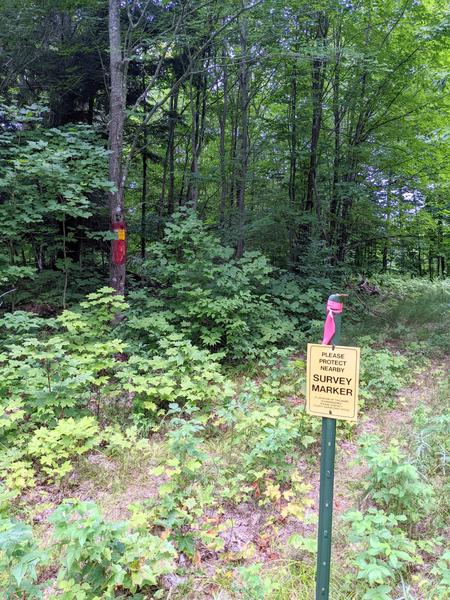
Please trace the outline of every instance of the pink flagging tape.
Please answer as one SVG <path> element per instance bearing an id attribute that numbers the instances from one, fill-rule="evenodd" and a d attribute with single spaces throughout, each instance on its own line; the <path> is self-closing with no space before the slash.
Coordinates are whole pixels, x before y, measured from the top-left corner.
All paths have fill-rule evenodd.
<path id="1" fill-rule="evenodd" d="M 338 302 L 332 301 L 327 301 L 327 315 L 324 326 L 324 330 L 322 344 L 329 345 L 335 333 L 335 327 L 334 314 L 342 313 L 343 309 L 343 304 Z"/>

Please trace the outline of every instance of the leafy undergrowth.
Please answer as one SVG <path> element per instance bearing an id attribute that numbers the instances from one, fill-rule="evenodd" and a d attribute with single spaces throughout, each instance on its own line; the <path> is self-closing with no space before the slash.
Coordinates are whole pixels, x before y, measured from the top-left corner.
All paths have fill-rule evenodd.
<path id="1" fill-rule="evenodd" d="M 270 365 L 253 367 L 251 377 L 221 364 L 221 358 L 172 330 L 141 347 L 140 337 L 124 343 L 123 323 L 111 334 L 111 316 L 127 309 L 122 300 L 102 289 L 76 311 L 65 311 L 59 318 L 43 320 L 20 312 L 3 320 L 6 340 L 1 358 L 3 404 L 0 423 L 2 440 L 0 509 L 0 586 L 8 598 L 165 598 L 306 599 L 314 596 L 320 421 L 304 413 L 305 364 L 302 359 L 279 358 Z M 332 598 L 365 598 L 443 599 L 449 596 L 449 555 L 445 551 L 445 528 L 448 521 L 448 388 L 443 357 L 424 357 L 424 344 L 435 345 L 436 328 L 429 327 L 430 336 L 417 347 L 380 348 L 380 340 L 362 336 L 361 415 L 357 426 L 339 423 L 336 482 Z"/>

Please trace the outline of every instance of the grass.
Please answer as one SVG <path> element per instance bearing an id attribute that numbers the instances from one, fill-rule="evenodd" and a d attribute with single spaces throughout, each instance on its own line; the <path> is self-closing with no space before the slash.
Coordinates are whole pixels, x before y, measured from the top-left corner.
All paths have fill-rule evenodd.
<path id="1" fill-rule="evenodd" d="M 446 281 L 430 282 L 426 280 L 416 280 L 409 282 L 402 279 L 388 278 L 382 288 L 382 295 L 375 297 L 350 300 L 350 314 L 354 314 L 352 322 L 346 321 L 344 332 L 344 344 L 351 345 L 360 337 L 369 336 L 377 345 L 385 345 L 387 340 L 400 340 L 406 351 L 408 344 L 423 343 L 428 355 L 433 354 L 442 355 L 450 350 L 450 324 L 445 317 L 448 313 L 450 305 L 450 283 Z"/>
<path id="2" fill-rule="evenodd" d="M 175 593 L 170 596 L 174 600 L 196 600 L 200 599 L 219 600 L 315 600 L 315 564 L 310 560 L 289 560 L 272 561 L 269 566 L 261 568 L 253 578 L 246 574 L 245 568 L 221 567 L 212 578 L 199 573 L 180 585 Z M 348 583 L 343 584 L 343 576 L 339 571 L 333 570 L 331 575 L 330 590 L 330 599 L 335 600 L 357 600 L 361 598 L 364 591 L 358 583 L 354 582 L 349 590 Z"/>

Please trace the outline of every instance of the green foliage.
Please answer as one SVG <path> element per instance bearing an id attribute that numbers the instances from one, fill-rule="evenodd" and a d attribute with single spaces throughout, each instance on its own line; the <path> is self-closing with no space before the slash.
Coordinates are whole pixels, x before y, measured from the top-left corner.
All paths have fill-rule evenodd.
<path id="1" fill-rule="evenodd" d="M 307 495 L 309 488 L 298 474 L 295 458 L 299 450 L 307 449 L 317 440 L 320 429 L 320 422 L 306 414 L 301 403 L 295 401 L 304 381 L 303 363 L 289 363 L 283 368 L 272 370 L 265 379 L 260 379 L 259 384 L 249 383 L 243 387 L 239 395 L 217 409 L 213 424 L 222 435 L 221 445 L 224 456 L 221 474 L 218 479 L 222 497 L 237 502 L 256 497 L 261 505 L 268 505 L 276 502 L 283 517 L 291 515 L 301 519 L 309 502 Z M 225 426 L 226 436 L 222 437 Z"/>
<path id="2" fill-rule="evenodd" d="M 59 420 L 54 428 L 39 427 L 30 435 L 23 435 L 14 440 L 16 444 L 5 450 L 0 460 L 0 471 L 7 489 L 13 492 L 36 486 L 36 476 L 42 474 L 51 481 L 61 481 L 66 475 L 72 471 L 76 458 L 88 452 L 100 444 L 102 438 L 99 431 L 99 427 L 94 417 L 88 416 L 77 419 L 71 418 Z"/>
<path id="3" fill-rule="evenodd" d="M 1 323 L 2 337 L 2 346 L 7 346 L 12 343 L 16 343 L 20 344 L 26 335 L 31 336 L 31 334 L 35 336 L 45 328 L 49 329 L 53 327 L 55 323 L 53 319 L 45 319 L 35 314 L 28 312 L 16 310 L 14 313 L 5 313 L 2 317 Z"/>
<path id="4" fill-rule="evenodd" d="M 96 446 L 100 440 L 98 425 L 94 417 L 84 417 L 77 420 L 71 418 L 59 420 L 55 428 L 51 429 L 41 427 L 34 432 L 28 444 L 28 454 L 37 459 L 43 472 L 50 478 L 60 480 L 73 469 L 72 458 L 86 453 Z"/>
<path id="5" fill-rule="evenodd" d="M 41 340 L 35 337 L 23 338 L 21 344 L 9 345 L 1 355 L 3 377 L 0 383 L 3 398 L 8 399 L 4 405 L 4 415 L 7 419 L 3 427 L 13 427 L 18 426 L 16 422 L 24 413 L 33 414 L 38 421 L 45 421 L 57 411 L 61 412 L 72 407 L 83 398 L 82 390 L 89 375 L 78 367 L 67 351 L 69 342 L 58 336 L 53 336 L 47 340 Z M 79 396 L 75 396 L 75 392 L 81 392 Z"/>
<path id="6" fill-rule="evenodd" d="M 133 395 L 136 414 L 142 414 L 154 413 L 159 406 L 167 407 L 169 403 L 187 403 L 199 406 L 203 406 L 223 398 L 230 394 L 232 390 L 222 373 L 216 355 L 210 353 L 206 350 L 199 349 L 181 335 L 173 333 L 158 340 L 153 356 L 132 355 L 123 366 L 119 376 L 125 390 Z"/>
<path id="7" fill-rule="evenodd" d="M 5 518 L 9 515 L 10 511 L 10 506 L 11 500 L 13 500 L 17 494 L 14 492 L 10 491 L 6 488 L 4 484 L 0 484 L 0 518 Z"/>
<path id="8" fill-rule="evenodd" d="M 407 359 L 399 354 L 395 355 L 388 350 L 375 350 L 369 347 L 363 347 L 361 354 L 360 377 L 361 397 L 366 401 L 368 406 L 392 406 L 395 395 L 408 380 L 408 366 Z"/>
<path id="9" fill-rule="evenodd" d="M 66 501 L 57 508 L 49 519 L 54 527 L 54 535 L 58 550 L 62 553 L 60 569 L 58 575 L 58 585 L 63 599 L 84 598 L 89 599 L 97 597 L 106 598 L 112 597 L 118 588 L 133 594 L 140 590 L 157 589 L 160 576 L 171 572 L 174 568 L 175 551 L 170 543 L 150 534 L 143 528 L 134 529 L 129 522 L 110 523 L 104 520 L 97 506 L 91 502 L 76 502 Z"/>
<path id="10" fill-rule="evenodd" d="M 384 511 L 372 508 L 366 513 L 355 511 L 350 512 L 345 515 L 345 520 L 352 525 L 348 540 L 355 545 L 355 553 L 354 562 L 358 568 L 357 579 L 362 580 L 368 585 L 369 589 L 362 598 L 366 600 L 391 600 L 393 588 L 400 575 L 408 565 L 421 563 L 421 559 L 417 556 L 415 543 L 407 538 L 399 523 L 406 521 L 406 517 L 400 515 L 386 514 Z"/>
<path id="11" fill-rule="evenodd" d="M 429 476 L 440 474 L 445 477 L 448 473 L 450 461 L 450 452 L 448 434 L 450 427 L 450 415 L 448 411 L 443 412 L 443 414 L 432 416 L 431 409 L 427 410 L 423 407 L 419 407 L 413 415 L 417 426 L 419 425 L 417 432 L 414 437 L 416 460 L 419 469 L 424 475 Z"/>
<path id="12" fill-rule="evenodd" d="M 0 587 L 8 599 L 21 598 L 31 599 L 36 598 L 42 598 L 42 592 L 46 582 L 38 582 L 40 568 L 44 567 L 49 561 L 48 553 L 39 547 L 33 536 L 31 527 L 21 522 L 8 519 L 0 519 Z"/>
<path id="13" fill-rule="evenodd" d="M 381 292 L 380 296 L 376 296 L 365 300 L 369 305 L 369 309 L 363 302 L 360 317 L 360 323 L 351 327 L 353 338 L 369 334 L 375 339 L 382 343 L 387 339 L 398 339 L 406 343 L 405 351 L 420 350 L 427 356 L 443 354 L 450 346 L 450 328 L 447 321 L 442 318 L 447 313 L 450 300 L 450 290 L 447 280 L 432 282 L 426 279 L 411 279 L 403 277 L 386 275 L 372 279 Z"/>
<path id="14" fill-rule="evenodd" d="M 2 366 L 2 377 L 0 388 L 3 397 L 1 426 L 4 431 L 17 429 L 19 425 L 29 428 L 31 424 L 46 423 L 58 417 L 79 414 L 102 385 L 103 393 L 113 393 L 114 389 L 108 390 L 112 374 L 121 368 L 115 356 L 124 349 L 124 344 L 116 338 L 108 338 L 111 320 L 115 314 L 125 306 L 123 300 L 114 296 L 110 288 L 104 288 L 88 297 L 88 301 L 82 303 L 80 312 L 65 311 L 56 319 L 52 319 L 46 324 L 54 330 L 44 331 L 45 321 L 34 316 L 27 316 L 20 312 L 7 316 L 2 324 L 7 334 L 6 344 L 0 355 Z M 27 335 L 29 327 L 31 335 Z"/>
<path id="15" fill-rule="evenodd" d="M 320 421 L 303 413 L 304 368 L 280 368 L 280 358 L 301 354 L 306 340 L 320 340 L 326 296 L 336 290 L 358 295 L 356 331 L 378 350 L 364 349 L 360 392 L 371 414 L 388 408 L 421 359 L 450 350 L 449 283 L 427 281 L 448 276 L 449 246 L 448 5 L 440 0 L 212 2 L 112 2 L 120 9 L 123 82 L 124 137 L 119 136 L 117 181 L 108 181 L 108 99 L 115 96 L 104 68 L 108 61 L 107 3 L 96 0 L 5 0 L 1 3 L 0 66 L 0 307 L 12 311 L 0 321 L 0 511 L 27 517 L 50 545 L 54 536 L 42 522 L 40 499 L 59 502 L 71 469 L 77 469 L 69 482 L 76 487 L 90 467 L 127 485 L 119 499 L 108 486 L 105 502 L 122 504 L 139 487 L 139 498 L 155 495 L 128 523 L 107 523 L 92 504 L 57 509 L 54 518 L 59 555 L 53 554 L 51 570 L 63 563 L 57 581 L 44 595 L 79 600 L 164 596 L 157 577 L 175 570 L 173 544 L 193 561 L 184 570 L 196 573 L 192 591 L 180 590 L 179 597 L 218 596 L 206 560 L 218 565 L 223 544 L 226 513 L 256 510 L 273 545 L 267 554 L 254 526 L 255 563 L 228 568 L 225 595 L 251 599 L 306 600 L 314 588 L 312 561 L 290 561 L 276 545 L 302 521 L 311 493 L 298 471 L 316 469 Z M 404 532 L 409 525 L 417 538 L 445 523 L 448 419 L 430 400 L 433 416 L 425 414 L 417 432 L 409 436 L 414 463 L 407 462 L 397 446 L 370 441 L 362 453 L 368 464 L 366 501 L 386 509 L 353 518 L 360 579 L 344 594 L 338 555 L 332 599 L 393 596 L 411 596 L 421 581 L 406 577 L 414 552 Z M 26 527 L 9 520 L 4 529 L 14 545 L 0 551 L 0 589 L 14 600 L 32 597 L 46 574 L 32 552 L 40 552 Z M 111 235 L 107 196 L 115 188 L 127 226 L 126 301 L 104 286 L 108 273 Z M 429 540 L 418 540 L 430 582 L 417 591 L 445 597 L 448 578 L 447 553 L 438 560 Z M 355 276 L 371 276 L 382 270 L 388 272 L 374 281 L 382 293 L 376 298 L 355 293 Z M 104 497 L 100 476 L 91 490 L 77 489 L 76 494 Z M 350 310 L 345 309 L 344 329 L 349 345 L 358 344 L 347 327 Z M 298 550 L 313 550 L 311 540 L 297 538 Z M 385 348 L 398 348 L 415 362 L 406 360 Z M 15 307 L 52 316 L 43 320 Z M 411 282 L 392 273 L 420 276 Z M 271 374 L 260 364 L 276 366 Z M 178 595 L 176 584 L 167 595 Z"/>
<path id="16" fill-rule="evenodd" d="M 2 191 L 6 191 L 11 201 L 2 207 L 1 222 L 3 228 L 7 225 L 10 229 L 9 235 L 16 238 L 21 229 L 31 223 L 36 224 L 41 222 L 50 215 L 60 219 L 64 216 L 83 217 L 90 216 L 91 210 L 88 195 L 96 190 L 110 190 L 113 186 L 107 179 L 104 167 L 107 151 L 101 146 L 95 133 L 90 127 L 81 125 L 72 125 L 65 128 L 40 129 L 19 135 L 15 132 L 2 132 L 2 157 L 3 176 L 0 182 Z M 17 201 L 20 197 L 28 202 L 22 204 L 22 210 L 18 211 Z"/>
<path id="17" fill-rule="evenodd" d="M 300 550 L 316 555 L 317 551 L 317 537 L 305 537 L 299 534 L 292 534 L 288 541 L 289 545 L 298 550 Z"/>
<path id="18" fill-rule="evenodd" d="M 35 485 L 35 470 L 31 461 L 27 456 L 25 450 L 19 447 L 13 447 L 4 453 L 0 461 L 0 472 L 4 483 L 8 492 L 16 495 L 24 489 L 34 487 Z"/>
<path id="19" fill-rule="evenodd" d="M 369 469 L 366 479 L 365 488 L 368 495 L 379 507 L 389 511 L 393 514 L 404 516 L 407 524 L 417 523 L 422 517 L 430 513 L 433 507 L 434 495 L 432 486 L 424 482 L 413 464 L 407 461 L 406 457 L 401 451 L 397 442 L 393 441 L 385 451 L 381 446 L 378 436 L 367 436 L 360 441 L 359 456 L 365 460 Z"/>
<path id="20" fill-rule="evenodd" d="M 122 296 L 115 294 L 114 289 L 109 287 L 103 287 L 95 292 L 88 294 L 86 300 L 80 303 L 78 312 L 66 310 L 58 317 L 58 321 L 63 327 L 67 333 L 72 344 L 79 347 L 84 348 L 87 343 L 92 343 L 102 337 L 107 337 L 111 334 L 112 324 L 113 320 L 126 309 L 128 305 Z"/>
<path id="21" fill-rule="evenodd" d="M 27 488 L 50 481 L 64 491 L 64 478 L 76 465 L 78 478 L 92 461 L 91 452 L 108 457 L 116 478 L 127 482 L 127 475 L 137 469 L 151 469 L 158 492 L 132 509 L 133 515 L 128 523 L 107 523 L 94 505 L 75 502 L 75 507 L 58 508 L 54 516 L 56 546 L 48 548 L 60 570 L 53 586 L 64 599 L 109 597 L 113 594 L 153 594 L 158 587 L 158 576 L 175 570 L 174 548 L 196 562 L 210 552 L 226 561 L 226 532 L 233 524 L 220 513 L 245 502 L 268 515 L 273 527 L 288 520 L 305 521 L 305 509 L 312 504 L 311 489 L 298 472 L 299 457 L 316 443 L 320 434 L 320 421 L 304 414 L 303 403 L 305 377 L 303 360 L 273 360 L 264 367 L 255 365 L 251 379 L 235 368 L 233 386 L 225 376 L 219 361 L 223 355 L 196 346 L 182 333 L 156 326 L 147 341 L 133 328 L 126 343 L 128 317 L 138 299 L 130 299 L 131 308 L 108 288 L 102 288 L 76 307 L 48 320 L 21 311 L 7 316 L 1 324 L 3 335 L 2 362 L 4 400 L 0 422 L 1 442 L 7 446 L 0 459 L 4 489 L 0 501 L 3 516 L 8 514 L 11 500 Z M 369 467 L 364 484 L 366 499 L 378 507 L 352 519 L 352 550 L 359 552 L 357 593 L 366 600 L 390 596 L 411 563 L 418 563 L 416 548 L 431 553 L 422 540 L 411 542 L 406 536 L 407 526 L 417 537 L 423 528 L 417 524 L 436 506 L 430 485 L 423 482 L 419 472 L 433 478 L 445 476 L 446 416 L 431 417 L 426 410 L 418 410 L 413 418 L 420 432 L 412 438 L 419 443 L 415 465 L 407 462 L 397 443 L 384 450 L 378 438 L 366 438 L 359 454 Z M 373 400 L 393 394 L 405 383 L 406 360 L 387 351 L 364 350 L 362 385 Z M 283 598 L 283 578 L 266 573 L 251 565 L 236 573 L 236 582 L 245 597 Z M 423 587 L 424 591 L 432 580 L 444 590 L 447 564 L 436 557 L 435 570 Z M 315 553 L 315 540 L 293 535 L 290 544 L 303 553 Z M 37 578 L 28 570 L 23 585 L 40 585 L 46 564 L 44 558 L 36 563 Z M 143 432 L 156 431 L 156 438 L 142 439 Z M 308 451 L 304 460 L 313 461 L 315 453 Z M 17 580 L 9 578 L 8 585 L 18 586 Z M 229 580 L 228 589 L 234 592 L 234 584 Z"/>
<path id="22" fill-rule="evenodd" d="M 383 321 L 387 321 L 389 326 L 405 325 L 414 330 L 421 330 L 426 324 L 440 323 L 443 315 L 450 301 L 450 292 L 448 284 L 445 280 L 431 282 L 426 279 L 409 279 L 402 277 L 385 275 L 375 280 L 382 290 L 383 297 L 378 302 L 382 304 L 383 316 Z"/>
<path id="23" fill-rule="evenodd" d="M 435 575 L 437 579 L 437 584 L 435 588 L 436 598 L 444 600 L 447 596 L 450 590 L 450 551 L 446 550 L 438 560 L 436 564 L 431 571 L 433 575 Z"/>
<path id="24" fill-rule="evenodd" d="M 262 572 L 264 566 L 260 563 L 255 563 L 251 565 L 239 567 L 238 572 L 240 581 L 238 586 L 236 588 L 243 600 L 253 600 L 256 598 L 263 600 L 269 597 L 271 593 L 273 593 L 277 587 L 276 583 L 268 576 L 264 576 Z"/>
<path id="25" fill-rule="evenodd" d="M 222 351 L 230 360 L 268 356 L 283 346 L 299 342 L 298 329 L 318 313 L 319 294 L 313 291 L 303 293 L 293 279 L 274 280 L 274 270 L 263 255 L 255 252 L 246 253 L 239 261 L 234 258 L 232 248 L 222 246 L 218 238 L 212 236 L 193 212 L 179 211 L 166 226 L 163 241 L 150 245 L 148 258 L 140 267 L 149 290 L 147 300 L 140 291 L 135 297 L 140 303 L 129 312 L 129 325 L 145 344 L 153 344 L 157 333 L 178 331 L 198 346 Z"/>
<path id="26" fill-rule="evenodd" d="M 12 257 L 7 263 L 5 255 L 0 258 L 0 280 L 5 284 L 19 289 L 5 299 L 10 302 L 34 301 L 33 287 L 27 289 L 26 280 L 34 276 L 37 268 L 36 284 L 42 286 L 46 273 L 53 279 L 51 289 L 45 289 L 41 296 L 48 301 L 64 304 L 69 274 L 77 275 L 80 269 L 69 250 L 85 228 L 84 223 L 97 209 L 101 195 L 113 187 L 107 178 L 106 165 L 108 153 L 96 132 L 88 125 L 71 125 L 59 128 L 43 128 L 41 121 L 42 107 L 35 105 L 28 111 L 9 111 L 9 118 L 14 119 L 14 127 L 3 129 L 0 135 L 0 192 L 2 199 L 0 210 L 0 225 L 3 243 L 8 245 Z M 17 265 L 14 256 L 21 247 L 23 265 Z M 34 252 L 38 253 L 37 264 L 32 266 Z M 59 278 L 54 275 L 59 270 Z"/>
<path id="27" fill-rule="evenodd" d="M 287 365 L 284 369 L 274 370 L 257 386 L 249 384 L 237 397 L 229 399 L 214 408 L 214 414 L 204 415 L 194 407 L 185 406 L 183 410 L 175 404 L 170 406 L 173 416 L 168 425 L 168 455 L 154 471 L 155 475 L 164 477 L 156 499 L 148 502 L 150 522 L 164 527 L 179 550 L 192 556 L 202 545 L 215 552 L 223 547 L 223 539 L 219 536 L 220 530 L 210 524 L 205 516 L 206 511 L 224 500 L 237 503 L 254 498 L 262 506 L 277 505 L 281 518 L 294 517 L 302 520 L 306 508 L 311 502 L 308 496 L 311 487 L 305 484 L 295 468 L 294 456 L 299 446 L 308 447 L 316 438 L 311 435 L 321 424 L 306 416 L 298 405 L 284 404 L 280 398 L 289 397 L 301 386 L 296 365 Z M 221 432 L 220 457 L 206 450 Z M 223 438 L 224 426 L 227 434 Z"/>
<path id="28" fill-rule="evenodd" d="M 249 390 L 248 395 L 244 392 L 241 396 L 239 410 L 233 432 L 239 445 L 243 446 L 247 451 L 243 453 L 241 468 L 246 481 L 252 482 L 265 477 L 268 472 L 272 472 L 276 479 L 282 482 L 288 480 L 292 470 L 292 464 L 286 460 L 287 456 L 292 455 L 298 446 L 306 448 L 316 441 L 309 428 L 309 418 L 305 414 L 300 406 L 289 409 L 283 405 L 274 401 L 273 393 L 253 391 Z"/>
<path id="29" fill-rule="evenodd" d="M 131 454 L 137 454 L 143 458 L 148 453 L 149 447 L 148 439 L 140 437 L 137 427 L 128 427 L 123 432 L 117 424 L 104 429 L 101 434 L 102 441 L 106 444 L 105 453 L 110 456 L 118 456 L 122 455 L 127 456 Z"/>
<path id="30" fill-rule="evenodd" d="M 204 448 L 204 443 L 199 435 L 204 429 L 203 418 L 194 415 L 198 411 L 194 408 L 185 408 L 183 413 L 178 405 L 173 404 L 170 409 L 173 415 L 169 424 L 168 443 L 169 452 L 166 460 L 153 471 L 157 475 L 164 475 L 165 479 L 158 489 L 158 498 L 148 503 L 149 509 L 148 518 L 153 525 L 162 526 L 167 532 L 179 551 L 193 557 L 196 550 L 196 544 L 201 541 L 216 549 L 223 545 L 223 541 L 215 536 L 207 522 L 200 523 L 205 509 L 213 504 L 213 485 L 204 483 L 201 471 L 203 463 L 207 458 Z"/>

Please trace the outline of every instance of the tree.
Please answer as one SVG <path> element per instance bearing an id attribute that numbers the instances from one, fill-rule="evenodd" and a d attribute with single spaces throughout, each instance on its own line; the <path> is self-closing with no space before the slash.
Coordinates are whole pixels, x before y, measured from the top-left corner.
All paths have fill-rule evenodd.
<path id="1" fill-rule="evenodd" d="M 109 0 L 109 22 L 110 58 L 110 103 L 109 144 L 110 153 L 109 164 L 109 180 L 114 183 L 115 189 L 109 194 L 110 204 L 110 217 L 113 224 L 122 224 L 125 230 L 124 189 L 124 182 L 122 161 L 123 147 L 123 137 L 125 117 L 126 88 L 125 67 L 122 51 L 120 16 L 120 0 Z M 126 270 L 125 261 L 117 259 L 114 253 L 114 241 L 111 246 L 110 285 L 117 293 L 123 295 L 125 290 L 125 276 Z"/>

